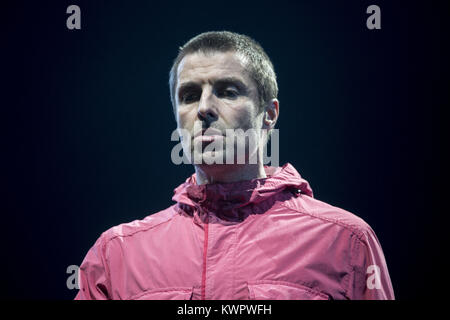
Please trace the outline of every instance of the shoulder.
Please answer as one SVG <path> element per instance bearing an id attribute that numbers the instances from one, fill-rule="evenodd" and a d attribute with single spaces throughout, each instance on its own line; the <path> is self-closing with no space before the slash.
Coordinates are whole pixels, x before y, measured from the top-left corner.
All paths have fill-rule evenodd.
<path id="1" fill-rule="evenodd" d="M 326 224 L 335 226 L 336 228 L 348 231 L 351 235 L 360 240 L 364 239 L 369 234 L 374 233 L 371 227 L 365 220 L 353 213 L 344 209 L 303 194 L 301 195 L 295 198 L 295 197 L 283 203 L 285 207 L 289 208 L 295 212 L 295 214 L 308 216 L 318 224 Z"/>
<path id="2" fill-rule="evenodd" d="M 176 204 L 153 214 L 149 215 L 142 219 L 138 219 L 130 222 L 124 223 L 114 226 L 103 232 L 97 241 L 100 244 L 106 245 L 110 242 L 114 240 L 120 239 L 121 241 L 130 240 L 134 237 L 144 233 L 150 232 L 156 230 L 161 226 L 169 222 L 176 216 L 177 212 L 175 209 Z"/>

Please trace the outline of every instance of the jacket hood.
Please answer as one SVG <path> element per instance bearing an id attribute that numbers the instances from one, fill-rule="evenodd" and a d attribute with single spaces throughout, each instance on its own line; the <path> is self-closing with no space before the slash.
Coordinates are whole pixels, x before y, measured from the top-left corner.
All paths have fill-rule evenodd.
<path id="1" fill-rule="evenodd" d="M 191 175 L 183 184 L 174 189 L 173 201 L 177 202 L 179 207 L 186 209 L 186 206 L 213 212 L 220 216 L 234 217 L 237 215 L 242 216 L 242 208 L 260 203 L 287 189 L 313 197 L 313 192 L 308 182 L 302 178 L 295 168 L 289 162 L 281 167 L 264 166 L 267 178 L 263 178 L 226 183 L 221 183 L 197 185 L 196 174 Z"/>

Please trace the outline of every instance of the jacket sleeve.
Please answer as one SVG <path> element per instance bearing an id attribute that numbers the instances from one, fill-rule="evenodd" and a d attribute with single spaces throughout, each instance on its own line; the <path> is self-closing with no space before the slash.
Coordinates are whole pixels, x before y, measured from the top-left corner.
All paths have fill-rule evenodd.
<path id="1" fill-rule="evenodd" d="M 371 227 L 367 225 L 361 236 L 353 235 L 351 245 L 351 264 L 352 270 L 349 283 L 348 293 L 349 299 L 360 300 L 395 300 L 393 289 L 384 255 L 380 244 L 377 237 Z"/>
<path id="2" fill-rule="evenodd" d="M 74 300 L 104 300 L 109 299 L 109 290 L 110 286 L 109 273 L 107 267 L 105 256 L 105 241 L 103 235 L 102 235 L 89 250 L 82 263 L 79 269 L 79 290 Z"/>

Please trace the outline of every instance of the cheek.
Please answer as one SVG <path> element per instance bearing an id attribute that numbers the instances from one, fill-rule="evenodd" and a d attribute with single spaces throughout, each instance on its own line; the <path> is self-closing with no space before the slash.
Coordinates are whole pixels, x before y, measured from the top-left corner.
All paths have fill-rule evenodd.
<path id="1" fill-rule="evenodd" d="M 236 128 L 248 129 L 248 128 L 252 127 L 252 123 L 255 115 L 254 108 L 254 103 L 246 101 L 248 102 L 243 102 L 227 108 L 223 113 L 224 118 L 229 120 L 231 125 Z"/>
<path id="2" fill-rule="evenodd" d="M 188 129 L 192 127 L 195 120 L 196 114 L 193 110 L 192 108 L 182 108 L 178 109 L 177 119 L 177 123 L 179 128 L 184 128 Z"/>

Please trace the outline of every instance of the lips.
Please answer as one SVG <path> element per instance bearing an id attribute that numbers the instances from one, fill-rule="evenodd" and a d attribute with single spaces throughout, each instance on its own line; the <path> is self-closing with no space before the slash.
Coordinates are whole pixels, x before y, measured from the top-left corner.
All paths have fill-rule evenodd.
<path id="1" fill-rule="evenodd" d="M 196 134 L 195 137 L 202 136 L 223 136 L 223 135 L 222 131 L 219 130 L 214 128 L 210 127 L 211 128 L 203 129 Z"/>
<path id="2" fill-rule="evenodd" d="M 217 141 L 224 138 L 224 137 L 221 131 L 217 129 L 212 128 L 208 128 L 200 131 L 194 136 L 194 144 L 196 144 L 200 143 L 202 147 L 202 149 L 208 145 L 210 143 L 214 141 Z"/>

